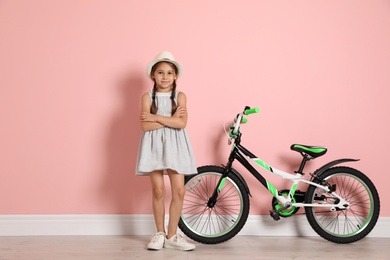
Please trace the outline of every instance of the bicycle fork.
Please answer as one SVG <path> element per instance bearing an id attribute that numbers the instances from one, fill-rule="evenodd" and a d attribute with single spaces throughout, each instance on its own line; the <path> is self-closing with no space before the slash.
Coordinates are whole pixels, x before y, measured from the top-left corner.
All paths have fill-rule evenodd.
<path id="1" fill-rule="evenodd" d="M 226 178 L 228 174 L 232 169 L 232 164 L 234 160 L 234 153 L 231 153 L 227 164 L 224 168 L 224 171 L 212 195 L 209 199 L 207 205 L 209 208 L 213 208 L 215 206 L 219 194 L 222 190 L 226 181 Z"/>

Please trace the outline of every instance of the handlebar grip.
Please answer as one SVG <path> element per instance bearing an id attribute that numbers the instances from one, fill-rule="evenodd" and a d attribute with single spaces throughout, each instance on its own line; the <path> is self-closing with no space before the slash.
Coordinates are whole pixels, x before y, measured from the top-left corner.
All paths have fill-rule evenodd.
<path id="1" fill-rule="evenodd" d="M 248 109 L 244 111 L 244 114 L 247 115 L 255 113 L 258 113 L 259 112 L 259 108 L 251 108 L 253 109 Z"/>
<path id="2" fill-rule="evenodd" d="M 242 116 L 241 123 L 247 123 L 248 121 L 248 119 L 243 117 Z"/>

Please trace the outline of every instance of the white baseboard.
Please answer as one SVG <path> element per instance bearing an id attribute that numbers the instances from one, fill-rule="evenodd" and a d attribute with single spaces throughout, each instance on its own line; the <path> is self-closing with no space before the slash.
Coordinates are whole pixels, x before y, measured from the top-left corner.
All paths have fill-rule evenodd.
<path id="1" fill-rule="evenodd" d="M 149 235 L 155 233 L 155 228 L 153 215 L 0 215 L 0 236 L 44 236 L 49 235 L 53 236 L 62 235 Z M 244 228 L 240 231 L 239 235 L 268 236 L 317 236 L 308 223 L 305 216 L 296 216 L 289 218 L 283 218 L 277 222 L 267 215 L 250 215 Z M 369 234 L 369 237 L 375 237 L 390 238 L 390 217 L 380 217 L 376 226 L 373 231 Z"/>

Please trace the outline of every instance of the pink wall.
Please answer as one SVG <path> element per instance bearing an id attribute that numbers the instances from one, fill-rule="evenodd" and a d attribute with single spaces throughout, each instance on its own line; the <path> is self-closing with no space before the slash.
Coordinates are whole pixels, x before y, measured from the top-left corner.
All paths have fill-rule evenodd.
<path id="1" fill-rule="evenodd" d="M 135 177 L 134 172 L 138 143 L 141 132 L 138 120 L 141 94 L 152 87 L 144 73 L 146 65 L 160 50 L 171 50 L 185 67 L 185 73 L 178 83 L 188 97 L 189 117 L 188 129 L 199 164 L 224 163 L 229 150 L 222 132 L 222 123 L 230 119 L 246 105 L 259 106 L 262 113 L 250 117 L 250 123 L 244 127 L 244 143 L 269 164 L 283 170 L 294 170 L 301 156 L 289 150 L 290 143 L 299 143 L 328 146 L 330 152 L 307 166 L 313 170 L 327 161 L 341 157 L 362 158 L 354 166 L 362 170 L 374 181 L 382 198 L 382 216 L 390 216 L 390 203 L 383 199 L 390 196 L 390 190 L 386 186 L 390 177 L 387 163 L 389 159 L 390 33 L 390 1 L 228 1 L 224 0 L 204 1 L 125 1 L 71 1 L 29 0 L 0 1 L 0 214 L 151 214 L 149 178 Z M 248 181 L 254 196 L 261 197 L 259 202 L 252 201 L 252 214 L 268 214 L 271 196 L 250 177 Z M 270 178 L 278 188 L 284 188 L 285 182 Z"/>

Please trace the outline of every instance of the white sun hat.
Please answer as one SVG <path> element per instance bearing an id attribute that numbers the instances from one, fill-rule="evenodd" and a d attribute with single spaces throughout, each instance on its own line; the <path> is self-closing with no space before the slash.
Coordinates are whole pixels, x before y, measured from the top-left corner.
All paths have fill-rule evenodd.
<path id="1" fill-rule="evenodd" d="M 183 68 L 181 64 L 175 60 L 174 56 L 168 51 L 163 51 L 156 56 L 155 59 L 148 63 L 146 70 L 146 74 L 150 79 L 151 77 L 151 71 L 153 67 L 156 63 L 164 61 L 167 62 L 174 64 L 176 67 L 178 72 L 177 73 L 177 77 L 180 77 L 183 73 Z"/>

